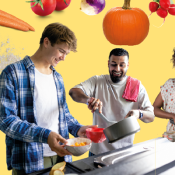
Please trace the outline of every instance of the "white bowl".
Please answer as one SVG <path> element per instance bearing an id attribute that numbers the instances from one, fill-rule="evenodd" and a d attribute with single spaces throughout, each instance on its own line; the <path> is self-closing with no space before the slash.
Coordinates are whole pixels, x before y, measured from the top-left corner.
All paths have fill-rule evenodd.
<path id="1" fill-rule="evenodd" d="M 87 138 L 79 138 L 81 137 L 77 138 L 68 139 L 67 142 L 65 146 L 67 150 L 75 156 L 79 156 L 83 154 L 89 150 L 91 148 L 91 144 L 92 144 L 91 140 Z M 85 142 L 88 143 L 84 146 L 69 146 L 71 145 L 75 145 L 76 141 L 79 145 L 81 142 Z"/>

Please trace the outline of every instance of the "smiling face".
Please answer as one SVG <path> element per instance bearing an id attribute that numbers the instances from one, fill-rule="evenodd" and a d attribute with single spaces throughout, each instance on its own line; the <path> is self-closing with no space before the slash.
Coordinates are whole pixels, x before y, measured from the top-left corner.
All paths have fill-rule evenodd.
<path id="1" fill-rule="evenodd" d="M 111 79 L 113 83 L 117 83 L 122 80 L 123 80 L 123 79 L 125 76 L 129 66 L 128 56 L 117 56 L 111 55 L 111 56 L 108 62 L 109 71 Z"/>
<path id="2" fill-rule="evenodd" d="M 53 66 L 54 68 L 60 61 L 64 61 L 67 54 L 68 55 L 70 51 L 70 50 L 67 44 L 63 42 L 58 44 L 54 44 L 54 46 L 51 45 L 51 43 L 48 38 L 45 38 L 44 41 L 45 54 L 46 59 L 47 59 L 46 61 L 48 64 Z"/>

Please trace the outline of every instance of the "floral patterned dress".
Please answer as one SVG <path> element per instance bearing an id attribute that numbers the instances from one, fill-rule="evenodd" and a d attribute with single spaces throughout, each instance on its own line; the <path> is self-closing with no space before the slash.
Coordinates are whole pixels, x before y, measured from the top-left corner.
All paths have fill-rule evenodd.
<path id="1" fill-rule="evenodd" d="M 169 79 L 169 81 L 168 79 L 164 85 L 160 87 L 161 94 L 163 101 L 163 107 L 164 111 L 171 113 L 174 113 L 175 115 L 175 79 Z M 175 126 L 173 123 L 172 125 L 173 121 L 172 119 L 170 120 L 169 121 L 167 125 L 167 131 L 175 131 Z"/>

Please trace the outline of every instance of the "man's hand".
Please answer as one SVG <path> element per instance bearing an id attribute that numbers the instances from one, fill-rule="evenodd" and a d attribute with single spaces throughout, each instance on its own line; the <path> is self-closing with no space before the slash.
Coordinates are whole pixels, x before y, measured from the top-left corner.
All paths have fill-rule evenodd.
<path id="1" fill-rule="evenodd" d="M 88 102 L 88 107 L 92 112 L 92 113 L 97 109 L 99 109 L 99 113 L 102 113 L 102 107 L 103 105 L 101 101 L 100 100 L 93 97 L 89 98 L 87 102 Z"/>
<path id="2" fill-rule="evenodd" d="M 77 135 L 80 137 L 86 137 L 84 138 L 88 137 L 86 135 L 86 129 L 89 128 L 96 128 L 99 126 L 97 125 L 86 125 L 88 126 L 83 126 L 78 130 Z"/>
<path id="3" fill-rule="evenodd" d="M 74 101 L 86 104 L 88 103 L 88 108 L 93 112 L 97 109 L 99 109 L 99 112 L 102 113 L 102 102 L 100 100 L 93 97 L 90 97 L 85 94 L 82 89 L 76 88 L 72 88 L 69 92 L 69 94 L 72 98 Z"/>
<path id="4" fill-rule="evenodd" d="M 140 112 L 138 111 L 140 110 L 133 110 L 129 111 L 125 118 L 128 118 L 130 116 L 135 116 L 137 120 L 138 119 L 139 119 Z"/>
<path id="5" fill-rule="evenodd" d="M 65 139 L 60 135 L 54 132 L 51 132 L 48 137 L 48 144 L 52 151 L 56 152 L 60 157 L 62 157 L 66 155 L 73 155 L 65 149 L 64 150 L 64 145 L 60 145 L 59 142 L 66 143 L 67 143 L 66 139 Z"/>

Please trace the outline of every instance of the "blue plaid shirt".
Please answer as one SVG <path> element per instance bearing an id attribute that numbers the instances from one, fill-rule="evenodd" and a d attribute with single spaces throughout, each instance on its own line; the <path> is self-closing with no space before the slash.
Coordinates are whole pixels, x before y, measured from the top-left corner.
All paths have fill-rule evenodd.
<path id="1" fill-rule="evenodd" d="M 43 148 L 42 143 L 47 143 L 48 136 L 51 131 L 47 129 L 38 126 L 36 120 L 36 112 L 34 95 L 35 79 L 35 67 L 29 56 L 26 56 L 24 59 L 8 66 L 3 70 L 0 76 L 0 130 L 6 134 L 7 165 L 9 170 L 13 168 L 20 170 L 25 170 L 26 173 L 31 173 L 40 170 L 44 168 L 43 163 Z M 77 136 L 77 132 L 82 125 L 78 123 L 78 121 L 72 117 L 68 109 L 65 97 L 65 90 L 62 77 L 52 66 L 52 68 L 57 91 L 59 114 L 58 118 L 59 122 L 59 134 L 66 139 L 70 138 L 69 137 L 69 132 L 76 137 Z M 65 161 L 70 162 L 72 161 L 72 157 L 68 155 L 64 157 Z"/>

